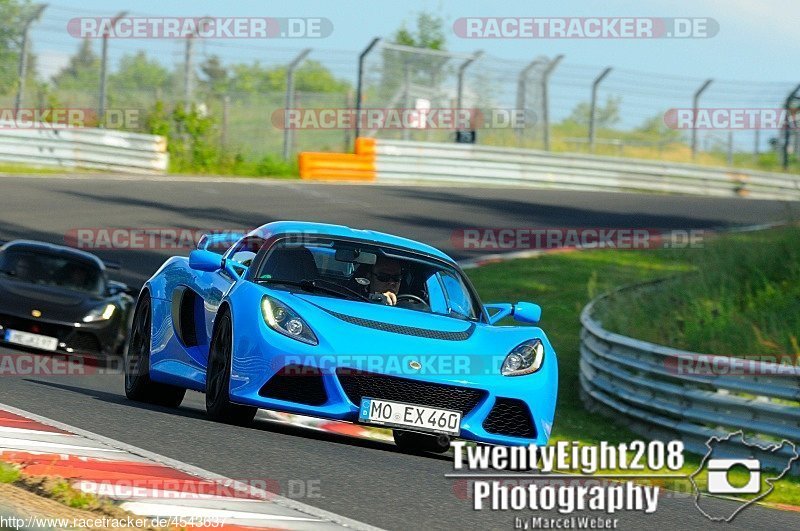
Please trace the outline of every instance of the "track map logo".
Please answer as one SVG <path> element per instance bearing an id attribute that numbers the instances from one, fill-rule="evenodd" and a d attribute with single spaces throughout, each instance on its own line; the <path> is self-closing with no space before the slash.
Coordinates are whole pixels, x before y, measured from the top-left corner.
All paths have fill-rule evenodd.
<path id="1" fill-rule="evenodd" d="M 743 510 L 768 496 L 775 489 L 775 482 L 785 477 L 800 457 L 795 444 L 787 440 L 777 444 L 762 445 L 746 440 L 741 430 L 722 437 L 712 437 L 706 442 L 707 452 L 697 470 L 689 476 L 694 494 L 694 501 L 697 508 L 705 517 L 714 522 L 730 522 Z M 706 507 L 704 502 L 711 496 L 719 496 L 743 502 L 731 512 L 723 514 Z M 763 470 L 768 461 L 770 470 Z M 705 479 L 705 488 L 701 487 Z"/>

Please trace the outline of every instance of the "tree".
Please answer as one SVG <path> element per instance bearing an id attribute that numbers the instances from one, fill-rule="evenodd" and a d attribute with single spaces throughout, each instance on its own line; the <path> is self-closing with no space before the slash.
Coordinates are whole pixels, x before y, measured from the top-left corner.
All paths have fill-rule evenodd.
<path id="1" fill-rule="evenodd" d="M 219 56 L 215 55 L 211 55 L 199 66 L 202 73 L 201 83 L 205 84 L 209 91 L 214 95 L 219 95 L 225 92 L 229 79 L 229 73 L 227 68 L 223 65 Z"/>
<path id="2" fill-rule="evenodd" d="M 656 138 L 660 141 L 667 143 L 680 141 L 682 136 L 681 131 L 674 129 L 668 127 L 664 121 L 664 114 L 662 113 L 653 116 L 645 120 L 635 131 L 642 134 Z"/>
<path id="3" fill-rule="evenodd" d="M 2 23 L 0 27 L 0 94 L 9 94 L 17 85 L 17 80 L 23 21 L 32 9 L 29 1 L 0 0 L 0 19 Z M 33 55 L 29 54 L 28 78 L 35 79 L 35 71 Z"/>
<path id="4" fill-rule="evenodd" d="M 117 70 L 109 76 L 109 87 L 111 92 L 157 92 L 161 90 L 169 90 L 173 85 L 173 78 L 170 72 L 156 60 L 149 59 L 144 51 L 139 51 L 134 54 L 127 54 L 121 58 Z"/>
<path id="5" fill-rule="evenodd" d="M 396 102 L 401 94 L 407 99 L 411 97 L 409 85 L 428 87 L 433 94 L 438 93 L 442 81 L 449 73 L 448 69 L 453 67 L 447 64 L 451 58 L 441 55 L 417 53 L 385 47 L 382 51 L 382 61 L 380 99 Z M 409 30 L 404 21 L 390 40 L 394 44 L 414 48 L 441 51 L 446 51 L 446 34 L 443 18 L 430 13 L 418 12 L 415 30 Z M 404 105 L 411 102 L 399 102 Z M 426 92 L 425 97 L 431 97 Z"/>
<path id="6" fill-rule="evenodd" d="M 52 77 L 53 84 L 60 89 L 77 90 L 90 90 L 95 91 L 99 85 L 100 75 L 100 58 L 94 52 L 92 43 L 89 39 L 85 39 L 80 44 L 78 50 L 74 55 L 70 57 L 69 63 L 60 71 Z"/>
<path id="7" fill-rule="evenodd" d="M 418 12 L 416 22 L 416 31 L 414 32 L 408 30 L 404 22 L 394 35 L 392 41 L 395 44 L 413 47 L 420 48 L 444 51 L 446 42 L 444 26 L 444 22 L 442 18 L 427 12 Z"/>
<path id="8" fill-rule="evenodd" d="M 607 128 L 619 122 L 620 118 L 620 110 L 621 97 L 609 96 L 606 101 L 605 105 L 597 105 L 595 111 L 595 127 L 598 129 L 603 128 Z M 586 102 L 580 102 L 573 110 L 567 120 L 583 126 L 588 127 L 590 116 L 590 103 Z"/>
<path id="9" fill-rule="evenodd" d="M 234 92 L 253 93 L 283 92 L 286 88 L 287 78 L 287 70 L 285 66 L 266 68 L 256 62 L 252 64 L 236 64 L 231 67 L 228 89 Z M 351 86 L 347 81 L 336 78 L 333 73 L 318 61 L 307 60 L 295 70 L 295 90 L 302 92 L 338 93 L 347 91 Z"/>

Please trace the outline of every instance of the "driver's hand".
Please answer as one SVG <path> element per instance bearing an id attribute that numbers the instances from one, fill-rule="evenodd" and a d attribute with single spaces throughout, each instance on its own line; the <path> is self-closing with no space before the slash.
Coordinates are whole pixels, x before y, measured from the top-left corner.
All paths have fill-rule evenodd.
<path id="1" fill-rule="evenodd" d="M 393 306 L 397 304 L 397 296 L 394 292 L 390 291 L 387 291 L 382 294 L 384 297 L 387 305 L 389 305 Z"/>

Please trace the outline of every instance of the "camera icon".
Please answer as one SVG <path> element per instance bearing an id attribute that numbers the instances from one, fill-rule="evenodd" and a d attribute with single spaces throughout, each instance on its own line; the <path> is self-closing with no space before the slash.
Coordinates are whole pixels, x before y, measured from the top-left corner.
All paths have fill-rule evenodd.
<path id="1" fill-rule="evenodd" d="M 756 459 L 710 459 L 707 464 L 708 478 L 708 485 L 707 489 L 710 494 L 757 494 L 760 490 L 760 477 L 761 473 L 760 466 L 760 462 Z M 750 473 L 749 479 L 746 485 L 739 487 L 732 485 L 728 478 L 728 473 L 731 468 L 738 465 L 743 465 Z"/>

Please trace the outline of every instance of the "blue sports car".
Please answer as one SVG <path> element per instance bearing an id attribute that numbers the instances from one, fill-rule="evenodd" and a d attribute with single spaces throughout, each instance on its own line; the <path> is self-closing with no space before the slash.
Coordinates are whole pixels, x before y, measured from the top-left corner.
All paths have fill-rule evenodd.
<path id="1" fill-rule="evenodd" d="M 218 422 L 249 424 L 260 408 L 391 428 L 397 445 L 407 451 L 446 451 L 452 437 L 505 445 L 546 444 L 551 432 L 557 393 L 557 358 L 545 334 L 539 327 L 500 325 L 504 317 L 535 325 L 542 311 L 535 303 L 482 304 L 471 283 L 454 260 L 433 247 L 397 236 L 327 224 L 282 221 L 270 223 L 233 239 L 230 234 L 204 236 L 189 257 L 172 257 L 146 282 L 137 301 L 126 358 L 125 392 L 129 399 L 177 407 L 188 389 L 205 392 L 207 413 Z"/>

